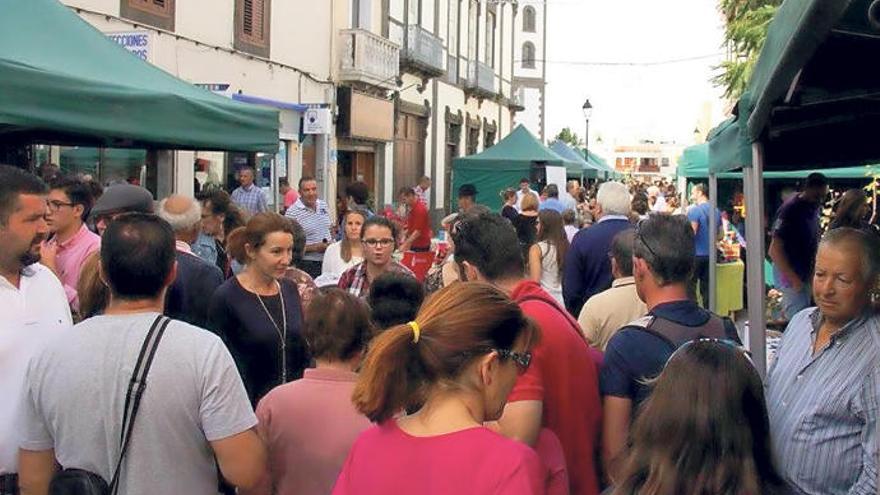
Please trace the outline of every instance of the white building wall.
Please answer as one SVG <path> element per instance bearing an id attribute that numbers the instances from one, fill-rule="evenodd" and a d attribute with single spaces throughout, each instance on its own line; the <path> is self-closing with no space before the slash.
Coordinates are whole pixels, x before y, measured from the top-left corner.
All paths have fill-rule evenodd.
<path id="1" fill-rule="evenodd" d="M 121 18 L 120 0 L 62 0 L 66 5 L 78 9 L 81 17 L 102 32 L 141 31 L 149 34 L 149 62 L 183 80 L 196 84 L 230 84 L 227 94 L 237 93 L 290 103 L 319 103 L 332 104 L 335 100 L 334 85 L 329 81 L 335 68 L 332 52 L 335 36 L 331 36 L 333 26 L 333 2 L 318 2 L 311 0 L 274 0 L 271 5 L 270 56 L 264 59 L 234 49 L 234 0 L 185 0 L 176 2 L 174 30 L 172 34 L 144 23 Z M 195 156 L 221 162 L 224 154 L 207 151 L 191 152 L 178 152 L 174 156 L 175 167 L 170 177 L 159 177 L 168 184 L 160 184 L 160 192 L 170 187 L 175 192 L 192 194 L 192 167 Z M 283 136 L 290 141 L 287 175 L 294 179 L 300 177 L 301 158 L 296 136 Z M 335 179 L 335 171 L 322 162 L 318 168 L 323 167 Z M 319 147 L 327 148 L 327 137 L 317 139 Z M 292 26 L 291 19 L 309 18 L 311 22 L 299 22 Z M 318 156 L 328 160 L 328 153 L 319 151 Z"/>

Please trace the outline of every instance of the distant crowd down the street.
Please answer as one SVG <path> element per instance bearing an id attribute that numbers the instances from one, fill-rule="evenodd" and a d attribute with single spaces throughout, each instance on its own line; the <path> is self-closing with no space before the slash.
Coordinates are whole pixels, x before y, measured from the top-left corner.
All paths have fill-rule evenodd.
<path id="1" fill-rule="evenodd" d="M 778 335 L 765 380 L 752 359 L 741 305 L 718 303 L 742 297 L 746 214 L 738 193 L 716 210 L 706 184 L 675 185 L 664 179 L 536 181 L 527 177 L 499 192 L 503 204 L 498 212 L 478 203 L 480 183 L 458 185 L 456 208 L 436 223 L 428 206 L 429 176 L 397 191 L 397 204 L 380 210 L 363 182 L 351 182 L 333 209 L 319 194 L 318 180 L 306 175 L 293 184 L 282 178 L 278 212 L 254 182 L 254 169 L 240 167 L 237 188 L 158 198 L 135 183 L 99 184 L 88 176 L 63 174 L 57 167 L 43 167 L 39 174 L 0 164 L 0 395 L 0 495 L 99 493 L 152 494 L 490 494 L 876 494 L 878 486 L 878 416 L 880 396 L 880 317 L 875 313 L 880 259 L 875 200 L 859 188 L 837 193 L 823 174 L 809 174 L 768 218 L 766 259 L 774 274 L 768 310 Z"/>

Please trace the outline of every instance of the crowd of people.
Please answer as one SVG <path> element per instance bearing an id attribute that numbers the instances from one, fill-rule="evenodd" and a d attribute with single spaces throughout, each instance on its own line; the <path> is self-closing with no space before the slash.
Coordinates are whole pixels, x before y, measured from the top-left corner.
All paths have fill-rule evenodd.
<path id="1" fill-rule="evenodd" d="M 811 229 L 828 184 L 821 176 L 808 177 L 803 191 L 784 204 L 774 222 L 770 255 L 792 283 L 792 293 L 807 301 L 795 310 L 765 384 L 743 346 L 735 323 L 705 308 L 709 223 L 722 221 L 711 210 L 705 188 L 696 186 L 685 209 L 667 184 L 550 185 L 537 192 L 528 180 L 502 193 L 504 205 L 498 214 L 477 203 L 476 185 L 459 188 L 459 210 L 440 221 L 444 242 L 435 241 L 426 202 L 430 179 L 399 191 L 401 214 L 374 213 L 361 183 L 350 184 L 340 216 L 335 220 L 311 176 L 284 192 L 284 213 L 272 212 L 253 194 L 253 172 L 245 170 L 235 192 L 210 191 L 196 198 L 173 195 L 156 203 L 147 189 L 117 184 L 102 191 L 80 177 L 58 177 L 49 184 L 23 170 L 0 165 L 0 320 L 0 462 L 0 495 L 81 493 L 83 485 L 104 493 L 381 494 L 396 493 L 615 494 L 873 494 L 877 491 L 880 377 L 880 321 L 872 306 L 880 264 L 880 237 L 873 233 L 864 199 L 848 192 L 829 231 Z M 432 252 L 436 261 L 422 278 L 399 259 Z"/>

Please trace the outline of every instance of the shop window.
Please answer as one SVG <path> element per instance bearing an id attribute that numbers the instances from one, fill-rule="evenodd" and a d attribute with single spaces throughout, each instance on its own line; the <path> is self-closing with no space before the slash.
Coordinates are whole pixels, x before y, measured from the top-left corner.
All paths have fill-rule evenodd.
<path id="1" fill-rule="evenodd" d="M 146 150 L 130 149 L 100 148 L 82 147 L 60 147 L 60 166 L 63 174 L 78 174 L 92 177 L 105 186 L 122 183 L 128 183 L 145 186 L 155 194 L 155 184 L 150 183 L 147 174 L 147 154 Z"/>
<path id="2" fill-rule="evenodd" d="M 530 42 L 523 43 L 522 52 L 522 68 L 533 69 L 535 68 L 535 49 L 534 45 Z"/>
<path id="3" fill-rule="evenodd" d="M 270 50 L 270 10 L 271 0 L 235 0 L 235 27 L 234 48 L 257 56 L 269 58 Z"/>
<path id="4" fill-rule="evenodd" d="M 523 31 L 532 33 L 536 32 L 536 14 L 535 9 L 531 6 L 526 6 L 523 11 Z"/>
<path id="5" fill-rule="evenodd" d="M 140 22 L 155 27 L 169 31 L 174 31 L 175 27 L 175 6 L 176 0 L 120 0 L 120 8 L 121 16 L 131 20 Z"/>

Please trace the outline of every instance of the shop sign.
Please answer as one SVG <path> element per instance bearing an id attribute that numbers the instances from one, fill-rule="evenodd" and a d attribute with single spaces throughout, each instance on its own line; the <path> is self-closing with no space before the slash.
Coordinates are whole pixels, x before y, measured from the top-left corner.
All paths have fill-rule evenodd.
<path id="1" fill-rule="evenodd" d="M 304 134 L 330 134 L 330 123 L 331 121 L 329 108 L 308 108 L 303 115 L 303 130 Z"/>
<path id="2" fill-rule="evenodd" d="M 129 31 L 127 32 L 122 32 L 108 33 L 107 36 L 110 40 L 117 43 L 142 60 L 149 61 L 150 49 L 150 34 L 146 31 Z"/>

